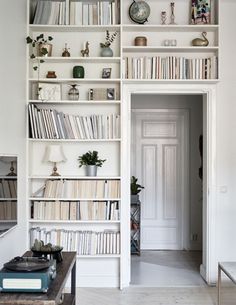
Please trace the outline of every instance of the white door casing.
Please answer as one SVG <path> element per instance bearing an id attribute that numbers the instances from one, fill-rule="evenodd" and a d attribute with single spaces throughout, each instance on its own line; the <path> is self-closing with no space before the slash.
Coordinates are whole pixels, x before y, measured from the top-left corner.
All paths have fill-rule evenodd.
<path id="1" fill-rule="evenodd" d="M 188 110 L 181 109 L 147 109 L 137 110 L 132 110 L 132 137 L 133 141 L 132 148 L 133 163 L 132 172 L 146 188 L 140 194 L 142 206 L 141 221 L 141 249 L 160 250 L 181 250 L 188 244 L 189 238 L 184 241 L 184 236 L 189 237 L 188 217 L 186 220 L 183 211 L 189 210 L 188 199 L 186 203 L 184 198 L 189 198 L 188 186 L 189 176 L 189 168 L 188 164 L 189 160 L 188 144 L 189 116 Z"/>
<path id="2" fill-rule="evenodd" d="M 121 207 L 121 215 L 122 219 L 121 228 L 121 267 L 120 286 L 121 288 L 129 286 L 130 280 L 130 269 L 131 265 L 130 254 L 130 221 L 129 217 L 130 213 L 130 190 L 131 162 L 132 158 L 131 151 L 131 96 L 134 94 L 162 94 L 189 95 L 200 94 L 204 97 L 203 104 L 203 111 L 205 114 L 206 120 L 203 132 L 203 136 L 205 136 L 205 170 L 207 174 L 203 183 L 203 261 L 201 267 L 201 274 L 208 284 L 215 285 L 217 278 L 216 236 L 216 194 L 217 190 L 216 183 L 216 117 L 217 85 L 209 83 L 199 84 L 187 83 L 154 83 L 148 82 L 144 84 L 137 83 L 131 83 L 123 84 L 122 89 L 121 118 L 121 131 L 122 135 L 121 150 L 122 157 L 121 162 L 121 195 L 123 204 Z"/>

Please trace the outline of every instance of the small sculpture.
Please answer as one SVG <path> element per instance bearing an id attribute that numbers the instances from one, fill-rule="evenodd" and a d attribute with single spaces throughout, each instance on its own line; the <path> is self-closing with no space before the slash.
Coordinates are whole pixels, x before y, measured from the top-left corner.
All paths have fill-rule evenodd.
<path id="1" fill-rule="evenodd" d="M 62 57 L 70 57 L 71 56 L 69 50 L 69 48 L 67 48 L 67 43 L 65 43 L 65 48 L 63 50 Z"/>
<path id="2" fill-rule="evenodd" d="M 173 2 L 170 3 L 171 9 L 170 24 L 171 25 L 176 25 L 175 20 L 175 13 L 174 15 L 175 3 Z"/>
<path id="3" fill-rule="evenodd" d="M 202 32 L 203 39 L 201 38 L 196 38 L 192 40 L 192 46 L 199 46 L 201 47 L 208 46 L 209 42 L 207 38 L 206 37 L 207 33 L 206 32 Z"/>
<path id="4" fill-rule="evenodd" d="M 162 11 L 161 14 L 161 25 L 166 25 L 167 15 L 166 11 Z"/>
<path id="5" fill-rule="evenodd" d="M 84 49 L 82 50 L 81 51 L 82 57 L 89 57 L 89 42 L 87 41 Z"/>

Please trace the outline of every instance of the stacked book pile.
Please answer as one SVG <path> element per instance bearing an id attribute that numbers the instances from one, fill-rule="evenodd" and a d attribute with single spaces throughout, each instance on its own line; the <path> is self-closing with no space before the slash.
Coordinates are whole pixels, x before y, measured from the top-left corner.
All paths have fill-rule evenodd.
<path id="1" fill-rule="evenodd" d="M 76 231 L 59 229 L 55 229 L 47 231 L 45 228 L 36 227 L 30 229 L 30 238 L 31 246 L 33 246 L 35 239 L 41 240 L 45 243 L 49 243 L 62 246 L 64 251 L 77 251 L 77 255 L 87 255 L 120 254 L 120 232 L 115 231 L 111 230 L 104 230 L 103 232 L 87 231 Z"/>
<path id="2" fill-rule="evenodd" d="M 108 198 L 114 199 L 120 197 L 120 180 L 67 180 L 61 179 L 63 180 L 47 180 L 45 186 L 43 187 L 43 191 L 42 198 L 71 198 L 75 199 L 84 198 L 84 199 L 89 198 L 99 199 Z M 39 192 L 42 188 L 41 188 L 33 194 L 33 198 Z"/>
<path id="3" fill-rule="evenodd" d="M 119 0 L 110 1 L 100 1 L 87 3 L 87 1 L 56 0 L 55 0 L 38 0 L 35 7 L 33 11 L 33 24 L 64 25 L 111 25 L 119 23 Z"/>
<path id="4" fill-rule="evenodd" d="M 37 220 L 99 220 L 119 220 L 119 201 L 61 201 L 55 200 L 57 201 L 36 201 L 32 202 L 32 219 Z"/>
<path id="5" fill-rule="evenodd" d="M 65 114 L 54 109 L 39 109 L 35 104 L 30 104 L 29 107 L 30 133 L 31 137 L 37 139 L 118 139 L 120 135 L 120 115 L 116 114 L 105 115 L 101 115 L 81 116 L 69 114 Z"/>
<path id="6" fill-rule="evenodd" d="M 207 58 L 190 58 L 171 56 L 162 57 L 158 56 L 150 57 L 144 56 L 146 57 L 124 57 L 122 62 L 123 68 L 123 78 L 128 79 L 218 79 L 218 58 L 214 56 Z"/>
<path id="7" fill-rule="evenodd" d="M 15 201 L 1 201 L 0 204 L 0 220 L 16 220 L 17 218 L 17 202 Z"/>
<path id="8" fill-rule="evenodd" d="M 17 182 L 16 180 L 6 179 L 7 180 L 3 179 L 0 182 L 0 198 L 17 198 Z"/>

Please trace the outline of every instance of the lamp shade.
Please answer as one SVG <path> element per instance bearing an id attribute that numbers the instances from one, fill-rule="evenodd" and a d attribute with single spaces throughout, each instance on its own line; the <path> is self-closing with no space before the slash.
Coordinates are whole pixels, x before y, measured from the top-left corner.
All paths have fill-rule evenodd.
<path id="1" fill-rule="evenodd" d="M 58 163 L 61 162 L 65 162 L 67 160 L 64 153 L 63 148 L 61 145 L 49 145 L 46 147 L 45 154 L 43 160 L 45 162 L 54 162 Z"/>

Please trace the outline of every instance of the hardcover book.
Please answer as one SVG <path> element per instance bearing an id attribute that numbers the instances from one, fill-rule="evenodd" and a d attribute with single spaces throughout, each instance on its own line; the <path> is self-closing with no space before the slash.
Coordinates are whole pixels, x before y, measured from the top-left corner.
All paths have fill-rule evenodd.
<path id="1" fill-rule="evenodd" d="M 190 0 L 192 1 L 191 10 L 191 23 L 194 24 L 210 24 L 211 22 L 211 0 Z"/>

